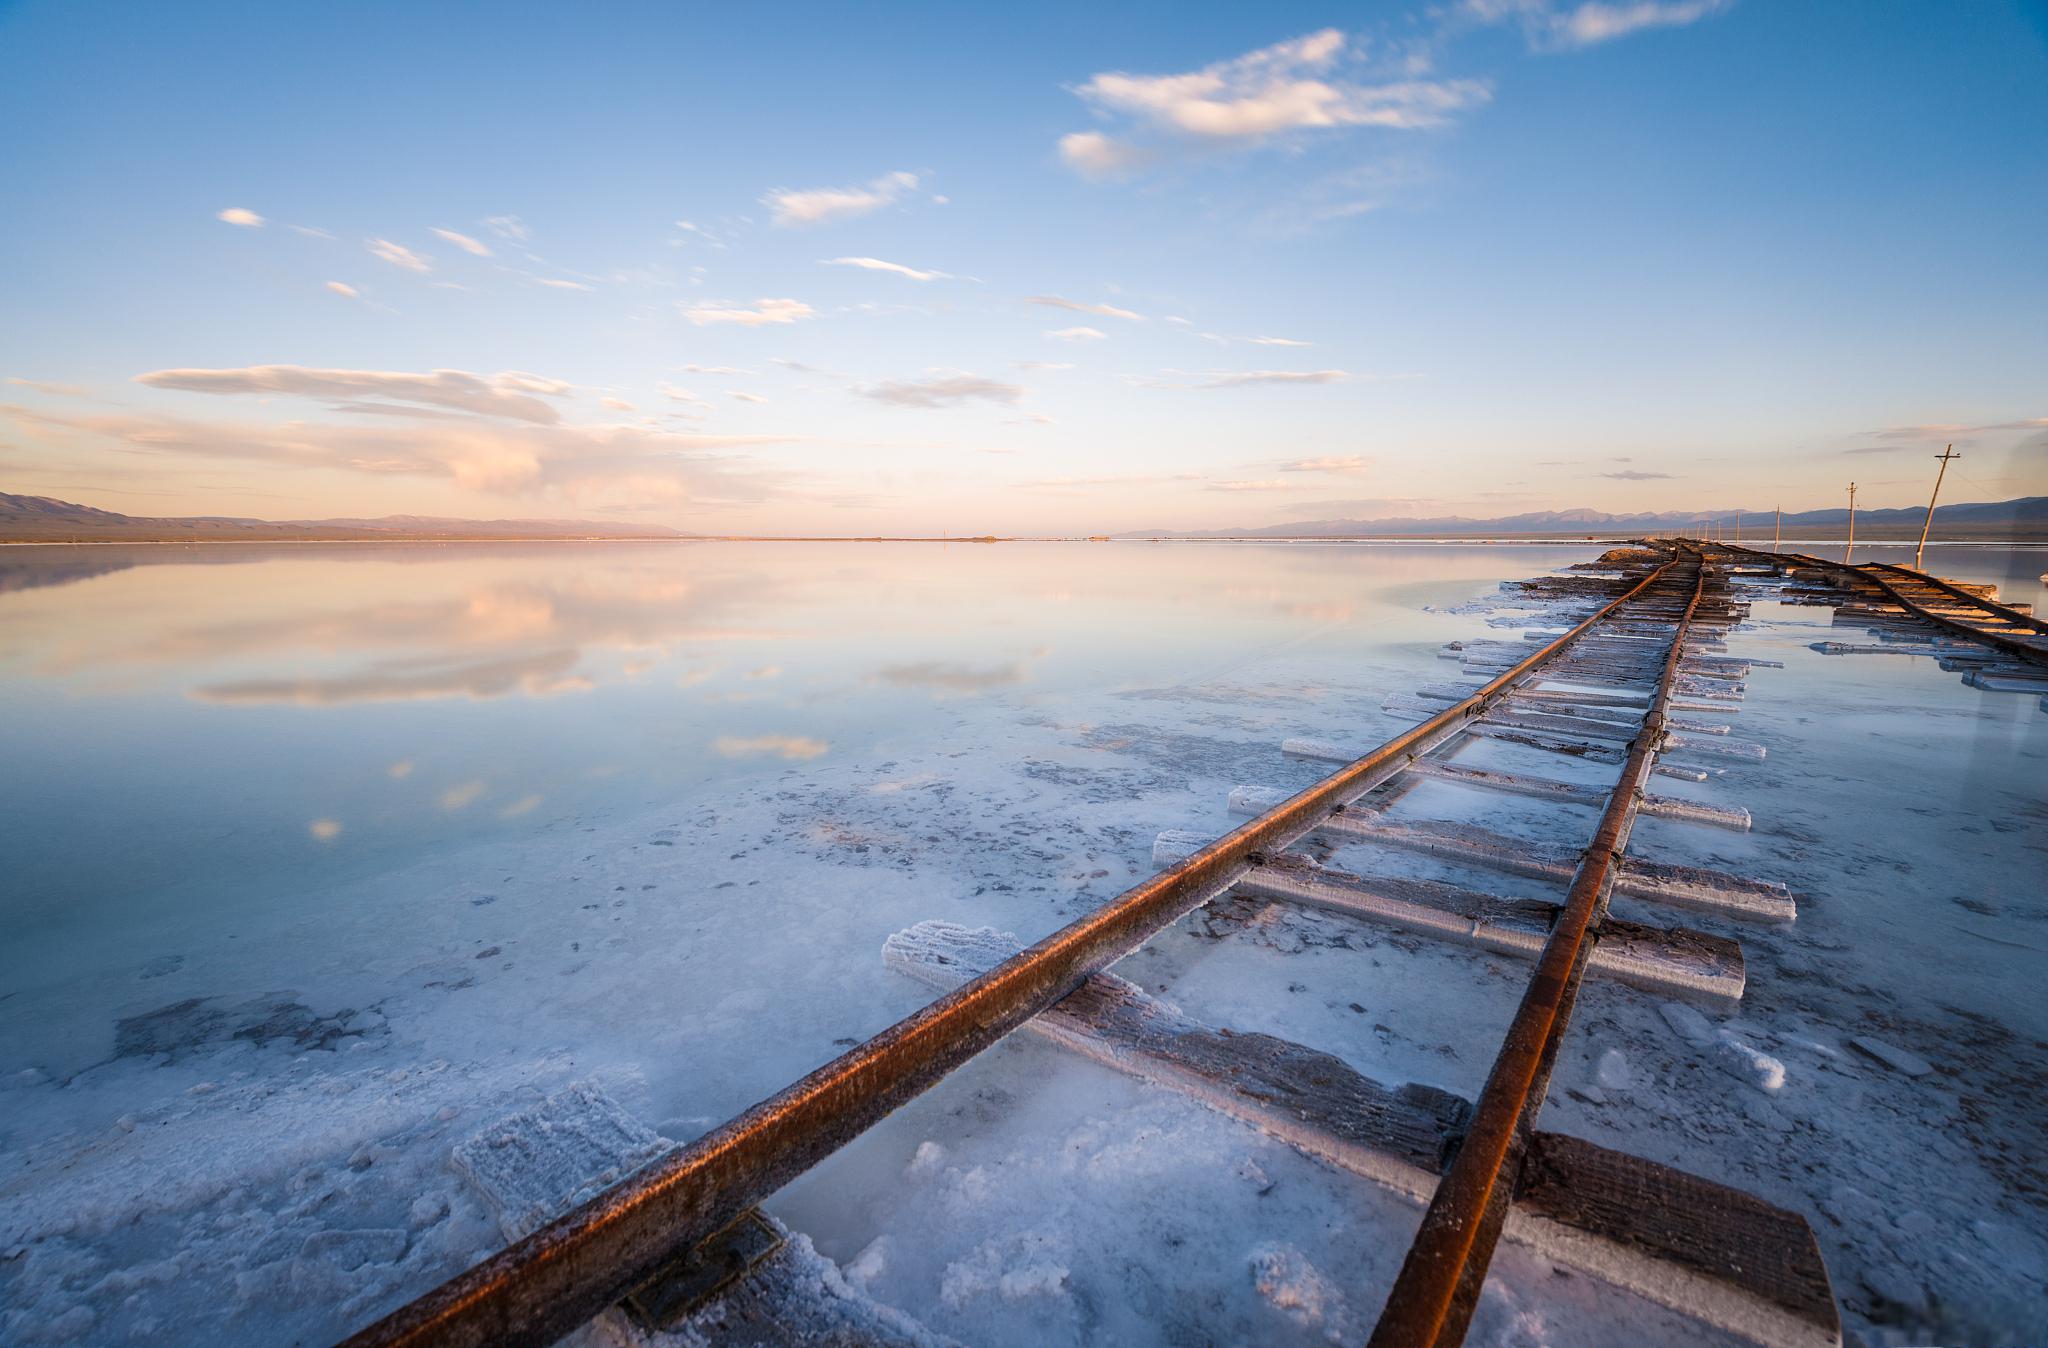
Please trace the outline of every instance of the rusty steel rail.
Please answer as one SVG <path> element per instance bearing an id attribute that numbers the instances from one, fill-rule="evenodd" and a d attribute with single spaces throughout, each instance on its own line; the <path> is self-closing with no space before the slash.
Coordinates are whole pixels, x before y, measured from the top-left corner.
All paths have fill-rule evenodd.
<path id="1" fill-rule="evenodd" d="M 1917 618 L 2032 663 L 2048 665 L 2048 647 L 2001 632 L 1988 631 L 1956 618 L 1932 612 L 1899 590 L 1870 567 L 1840 563 L 1803 554 L 1762 553 L 1736 545 L 1719 544 L 1722 549 L 1754 558 L 1797 564 L 1843 574 L 1876 587 L 1886 598 Z M 2018 613 L 1954 587 L 1934 577 L 1890 564 L 1877 565 L 1932 586 L 1986 611 L 1986 617 L 2019 624 L 2048 634 L 2048 622 Z"/>
<path id="2" fill-rule="evenodd" d="M 1883 571 L 1909 581 L 1926 585 L 1985 612 L 1987 617 L 2015 624 L 2048 635 L 2048 620 L 1976 594 L 1946 579 L 1897 564 L 1879 562 L 1862 564 L 1860 568 L 1867 574 Z"/>
<path id="3" fill-rule="evenodd" d="M 1565 633 L 1447 708 L 984 974 L 957 988 L 688 1145 L 640 1170 L 577 1208 L 348 1338 L 344 1348 L 542 1348 L 612 1306 L 686 1252 L 1169 925 L 1443 742 L 1621 608 L 1669 575 L 1683 560 L 1675 555 Z"/>
<path id="4" fill-rule="evenodd" d="M 1513 1171 L 1544 1096 L 1586 966 L 1665 729 L 1666 709 L 1684 655 L 1688 630 L 1705 591 L 1706 569 L 1702 553 L 1686 550 L 1683 565 L 1691 571 L 1690 595 L 1674 622 L 1670 646 L 1653 697 L 1521 1001 L 1479 1097 L 1465 1137 L 1438 1184 L 1369 1342 L 1372 1348 L 1449 1348 L 1462 1342 L 1513 1197 Z"/>

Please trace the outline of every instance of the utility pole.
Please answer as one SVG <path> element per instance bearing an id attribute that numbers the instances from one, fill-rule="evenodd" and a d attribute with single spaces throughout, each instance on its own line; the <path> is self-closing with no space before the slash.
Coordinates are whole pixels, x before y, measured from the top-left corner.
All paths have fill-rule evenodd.
<path id="1" fill-rule="evenodd" d="M 1914 568 L 1918 570 L 1922 569 L 1922 560 L 1940 487 L 1949 461 L 1962 456 L 1954 454 L 1952 443 L 1946 447 L 1944 454 L 1936 457 L 1940 463 L 1937 478 L 1923 525 L 1923 529 L 1916 552 Z"/>
<path id="2" fill-rule="evenodd" d="M 1774 554 L 1779 550 L 1782 516 L 1782 505 L 1775 507 L 1774 516 L 1774 533 L 1772 549 Z"/>
<path id="3" fill-rule="evenodd" d="M 1857 486 L 1852 480 L 1848 487 L 1849 510 L 1848 519 L 1847 542 L 1845 550 L 1845 564 L 1849 561 L 1853 553 L 1854 539 L 1855 502 Z"/>
<path id="4" fill-rule="evenodd" d="M 1741 513 L 1737 512 L 1734 518 L 1734 541 L 1739 547 L 1741 540 L 1740 526 L 1741 522 Z"/>

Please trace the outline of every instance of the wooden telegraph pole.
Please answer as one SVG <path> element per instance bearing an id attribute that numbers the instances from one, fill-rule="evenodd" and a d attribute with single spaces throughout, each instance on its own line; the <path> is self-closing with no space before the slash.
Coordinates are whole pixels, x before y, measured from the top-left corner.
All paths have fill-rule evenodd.
<path id="1" fill-rule="evenodd" d="M 1774 554 L 1779 550 L 1782 516 L 1782 505 L 1775 507 L 1774 516 L 1774 533 L 1772 549 Z"/>
<path id="2" fill-rule="evenodd" d="M 1940 463 L 1935 486 L 1930 501 L 1916 553 L 1914 566 L 1916 570 L 1922 570 L 1922 559 L 1935 509 L 1935 505 L 1948 462 L 1961 456 L 1955 454 L 1952 443 L 1946 447 L 1944 454 L 1936 457 Z"/>
<path id="3" fill-rule="evenodd" d="M 1844 560 L 1848 562 L 1853 554 L 1854 540 L 1855 500 L 1857 485 L 1852 481 L 1848 487 L 1849 508 L 1847 541 Z"/>

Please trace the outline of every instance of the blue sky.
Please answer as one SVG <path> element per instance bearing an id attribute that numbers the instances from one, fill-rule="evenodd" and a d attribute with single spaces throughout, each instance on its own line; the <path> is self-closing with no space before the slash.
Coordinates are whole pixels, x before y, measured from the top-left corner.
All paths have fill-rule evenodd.
<path id="1" fill-rule="evenodd" d="M 1435 5 L 1014 7 L 20 4 L 0 6 L 0 455 L 0 486 L 139 514 L 585 516 L 761 532 L 1087 531 L 1558 508 L 1791 509 L 1837 504 L 1852 477 L 1872 507 L 1921 500 L 1940 444 L 1959 444 L 1952 500 L 2048 492 L 2048 27 L 2039 6 L 1761 0 L 1449 0 Z"/>

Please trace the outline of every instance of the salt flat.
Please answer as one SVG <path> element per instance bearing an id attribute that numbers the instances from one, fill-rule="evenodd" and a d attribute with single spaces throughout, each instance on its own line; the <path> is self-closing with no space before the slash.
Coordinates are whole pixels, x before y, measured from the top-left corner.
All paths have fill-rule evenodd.
<path id="1" fill-rule="evenodd" d="M 1291 734 L 1373 743 L 1402 725 L 1379 701 L 1442 676 L 1441 641 L 1497 635 L 1482 604 L 1499 582 L 1583 560 L 1593 550 L 1213 545 L 904 549 L 719 545 L 620 550 L 564 565 L 560 551 L 147 564 L 4 595 L 12 805 L 5 845 L 21 876 L 1 998 L 0 1249 L 9 1341 L 330 1341 L 497 1247 L 498 1221 L 448 1158 L 478 1130 L 573 1083 L 593 1083 L 661 1136 L 685 1141 L 920 1004 L 928 994 L 882 967 L 888 934 L 931 917 L 1038 937 L 1147 874 L 1160 828 L 1226 829 L 1231 786 L 1305 784 L 1318 770 L 1277 753 Z M 1766 1096 L 1716 1068 L 1656 998 L 1607 984 L 1587 988 L 1545 1123 L 1754 1191 L 1815 1221 L 1851 1330 L 1870 1342 L 2026 1342 L 2048 1301 L 2048 1219 L 2039 1185 L 2048 1007 L 2036 990 L 2048 919 L 2037 878 L 2048 842 L 2048 730 L 2036 699 L 1976 691 L 1925 662 L 1834 659 L 1808 650 L 1827 611 L 1762 604 L 1733 649 L 1787 663 L 1752 676 L 1740 732 L 1771 747 L 1767 763 L 1731 768 L 1712 793 L 1756 815 L 1750 835 L 1644 820 L 1641 852 L 1786 881 L 1801 899 L 1796 926 L 1738 929 L 1751 969 L 1736 1029 L 1785 1063 L 1786 1085 Z M 1195 1106 L 1024 1041 L 1000 1046 L 771 1203 L 860 1289 L 943 1332 L 976 1343 L 1351 1339 L 1369 1325 L 1415 1219 L 1412 1209 Z M 1520 990 L 1520 965 L 1327 916 L 1288 914 L 1246 924 L 1193 917 L 1118 970 L 1206 1021 L 1312 1043 L 1382 1081 L 1422 1081 L 1471 1095 Z M 1510 1252 L 1495 1269 L 1474 1341 L 1506 1344 L 1684 1341 L 1685 1326 Z M 1455 872 L 1357 848 L 1337 863 L 1421 876 Z M 1442 818 L 1472 807 L 1466 788 L 1431 782 L 1414 795 Z M 1460 762 L 1528 768 L 1527 751 L 1488 743 Z M 1851 1044 L 1862 1036 L 1926 1061 L 1917 1075 Z M 224 582 L 186 600 L 175 573 L 200 564 Z M 1557 816 L 1530 803 L 1528 835 L 1556 842 Z"/>

